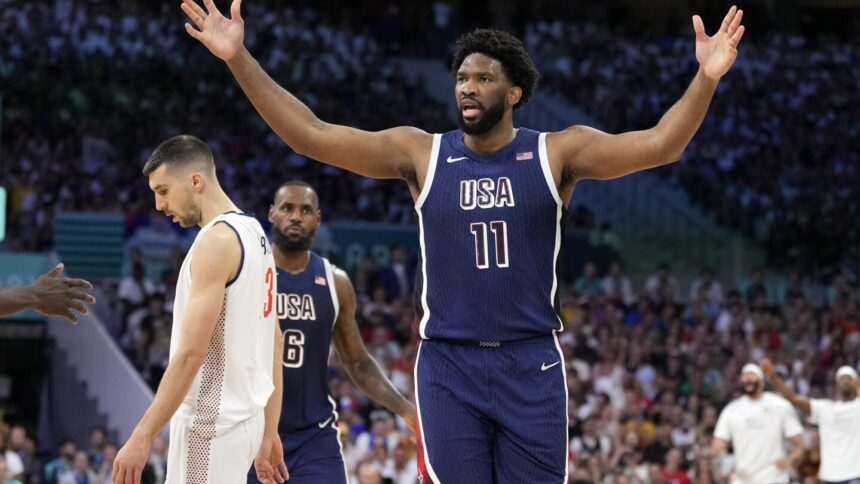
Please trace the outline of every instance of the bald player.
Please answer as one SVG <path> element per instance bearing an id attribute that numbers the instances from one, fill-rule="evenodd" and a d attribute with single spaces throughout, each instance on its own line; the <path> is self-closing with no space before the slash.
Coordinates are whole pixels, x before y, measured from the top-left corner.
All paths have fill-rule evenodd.
<path id="1" fill-rule="evenodd" d="M 802 428 L 790 403 L 781 397 L 764 391 L 764 378 L 762 369 L 757 365 L 751 363 L 744 366 L 741 372 L 740 383 L 743 395 L 726 406 L 721 413 L 716 425 L 710 451 L 711 458 L 717 458 L 731 444 L 734 450 L 735 467 L 730 483 L 735 484 L 788 484 L 790 476 L 790 467 L 800 459 L 804 450 L 801 440 Z M 786 457 L 783 441 L 789 439 L 793 446 L 792 452 Z"/>

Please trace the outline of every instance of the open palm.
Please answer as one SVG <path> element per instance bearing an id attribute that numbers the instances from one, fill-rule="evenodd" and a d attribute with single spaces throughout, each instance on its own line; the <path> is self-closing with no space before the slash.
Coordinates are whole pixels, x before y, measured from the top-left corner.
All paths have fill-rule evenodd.
<path id="1" fill-rule="evenodd" d="M 232 19 L 226 19 L 217 8 L 213 0 L 203 0 L 208 13 L 193 0 L 183 0 L 181 7 L 183 11 L 192 21 L 197 29 L 186 22 L 185 27 L 188 34 L 201 42 L 216 56 L 225 61 L 229 61 L 242 48 L 244 33 L 244 23 L 240 14 L 241 0 L 234 0 L 231 5 L 230 12 Z"/>
<path id="2" fill-rule="evenodd" d="M 696 38 L 696 57 L 705 75 L 712 79 L 719 79 L 727 72 L 737 58 L 737 47 L 745 31 L 744 26 L 740 25 L 744 12 L 733 5 L 724 19 L 718 32 L 712 36 L 706 35 L 702 19 L 697 15 L 693 17 L 693 21 Z"/>

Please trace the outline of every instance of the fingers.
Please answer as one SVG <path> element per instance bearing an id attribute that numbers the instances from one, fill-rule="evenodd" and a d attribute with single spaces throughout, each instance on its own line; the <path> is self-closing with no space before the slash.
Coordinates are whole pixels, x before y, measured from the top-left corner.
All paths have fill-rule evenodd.
<path id="1" fill-rule="evenodd" d="M 95 304 L 97 299 L 91 295 L 83 292 L 75 291 L 71 291 L 70 294 L 73 300 L 78 300 L 88 304 Z"/>
<path id="2" fill-rule="evenodd" d="M 737 12 L 737 7 L 733 5 L 729 10 L 722 23 L 719 31 L 727 32 L 729 27 Z"/>
<path id="3" fill-rule="evenodd" d="M 45 274 L 46 276 L 51 277 L 58 277 L 62 272 L 64 268 L 64 264 L 62 263 L 58 263 L 52 270 Z"/>
<path id="4" fill-rule="evenodd" d="M 220 12 L 215 4 L 213 0 L 203 0 L 205 6 L 207 11 L 210 15 L 215 14 L 221 15 L 220 14 Z"/>
<path id="5" fill-rule="evenodd" d="M 72 279 L 68 278 L 63 280 L 69 287 L 77 288 L 92 289 L 93 285 L 88 281 L 81 279 Z"/>
<path id="6" fill-rule="evenodd" d="M 183 0 L 183 4 L 185 5 L 198 16 L 205 19 L 207 15 L 204 9 L 194 0 Z"/>
<path id="7" fill-rule="evenodd" d="M 190 4 L 186 2 L 181 5 L 181 8 L 184 12 L 198 28 L 202 30 L 204 26 L 204 18 L 195 11 L 188 5 Z"/>
<path id="8" fill-rule="evenodd" d="M 742 24 L 737 30 L 731 37 L 731 39 L 732 45 L 736 47 L 739 43 L 743 36 L 745 31 L 745 28 Z"/>
<path id="9" fill-rule="evenodd" d="M 202 41 L 203 35 L 201 32 L 193 28 L 190 24 L 186 23 L 184 25 L 187 33 L 192 37 L 199 41 Z"/>
<path id="10" fill-rule="evenodd" d="M 242 20 L 240 12 L 241 2 L 243 0 L 234 0 L 231 5 L 230 11 L 231 13 L 231 20 L 241 22 Z"/>
<path id="11" fill-rule="evenodd" d="M 275 478 L 278 483 L 282 484 L 289 479 L 289 473 L 287 468 L 284 462 L 280 462 L 275 468 Z"/>
<path id="12" fill-rule="evenodd" d="M 696 36 L 696 40 L 705 40 L 706 36 L 704 27 L 702 19 L 699 15 L 694 15 L 692 20 L 693 20 L 694 31 Z"/>
<path id="13" fill-rule="evenodd" d="M 731 37 L 737 31 L 740 26 L 741 21 L 743 16 L 743 10 L 738 10 L 728 28 L 727 32 Z"/>

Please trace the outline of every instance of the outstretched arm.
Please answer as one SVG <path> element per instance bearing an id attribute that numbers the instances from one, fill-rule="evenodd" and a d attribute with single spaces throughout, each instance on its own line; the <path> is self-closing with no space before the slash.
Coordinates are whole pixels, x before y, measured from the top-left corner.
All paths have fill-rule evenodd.
<path id="1" fill-rule="evenodd" d="M 240 12 L 241 0 L 234 0 L 231 7 L 231 19 L 223 18 L 212 0 L 204 0 L 206 11 L 192 0 L 183 0 L 182 8 L 197 28 L 186 23 L 186 32 L 202 43 L 215 55 L 225 61 L 242 89 L 268 125 L 294 150 L 309 157 L 362 175 L 377 178 L 403 178 L 414 171 L 414 160 L 422 160 L 429 157 L 433 136 L 416 128 L 399 127 L 377 132 L 371 132 L 323 122 L 304 104 L 270 77 L 243 45 L 244 25 Z"/>
<path id="2" fill-rule="evenodd" d="M 740 25 L 743 12 L 733 6 L 724 19 L 720 29 L 713 37 L 706 36 L 700 16 L 694 16 L 693 21 L 696 37 L 696 56 L 701 67 L 682 98 L 669 109 L 655 126 L 649 129 L 613 135 L 585 126 L 573 126 L 565 130 L 547 135 L 547 148 L 551 158 L 558 156 L 567 170 L 577 179 L 610 179 L 677 161 L 703 121 L 719 80 L 728 70 L 736 59 L 738 45 L 744 33 L 744 27 Z"/>
<path id="3" fill-rule="evenodd" d="M 39 277 L 31 286 L 0 288 L 0 316 L 8 315 L 27 309 L 33 309 L 43 314 L 51 316 L 61 316 L 75 323 L 79 320 L 72 310 L 86 315 L 89 309 L 82 303 L 95 304 L 95 297 L 75 289 L 89 290 L 93 287 L 89 282 L 81 279 L 73 279 L 60 277 L 64 267 L 61 263 L 48 272 Z"/>
<path id="4" fill-rule="evenodd" d="M 759 362 L 763 372 L 777 391 L 792 404 L 802 410 L 807 416 L 811 415 L 811 405 L 809 400 L 797 394 L 790 388 L 786 384 L 775 370 L 772 363 L 769 359 L 766 358 Z"/>
<path id="5" fill-rule="evenodd" d="M 346 371 L 354 383 L 373 400 L 403 418 L 411 430 L 415 431 L 416 410 L 414 406 L 400 394 L 376 362 L 370 355 L 364 345 L 355 320 L 355 293 L 353 287 L 346 274 L 339 269 L 335 269 L 336 290 L 341 304 L 332 339 L 336 350 Z"/>

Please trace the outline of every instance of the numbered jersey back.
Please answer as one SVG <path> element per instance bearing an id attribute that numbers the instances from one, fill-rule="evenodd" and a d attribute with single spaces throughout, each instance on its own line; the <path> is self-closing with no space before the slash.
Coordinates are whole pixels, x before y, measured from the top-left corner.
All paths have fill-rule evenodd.
<path id="1" fill-rule="evenodd" d="M 327 382 L 328 361 L 333 327 L 337 317 L 339 308 L 332 266 L 326 259 L 311 252 L 309 266 L 301 274 L 294 274 L 278 269 L 278 292 L 275 306 L 284 340 L 283 365 L 283 393 L 282 414 L 279 425 L 279 431 L 284 434 L 331 422 L 333 418 L 334 406 L 329 396 Z"/>
<path id="2" fill-rule="evenodd" d="M 563 210 L 546 155 L 545 134 L 520 127 L 514 140 L 493 155 L 485 156 L 472 151 L 463 143 L 463 133 L 458 130 L 435 136 L 427 176 L 416 206 L 419 217 L 421 252 L 422 258 L 418 272 L 419 283 L 416 292 L 421 337 L 486 342 L 509 341 L 547 333 L 562 328 L 556 308 L 557 277 L 556 267 L 561 240 L 561 222 Z"/>

